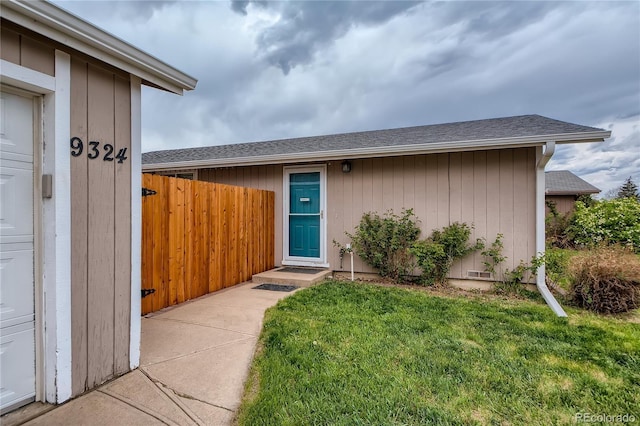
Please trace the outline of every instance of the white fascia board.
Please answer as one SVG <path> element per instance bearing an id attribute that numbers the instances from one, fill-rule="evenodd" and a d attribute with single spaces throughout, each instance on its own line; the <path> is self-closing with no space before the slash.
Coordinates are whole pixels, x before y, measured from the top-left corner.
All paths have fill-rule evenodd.
<path id="1" fill-rule="evenodd" d="M 168 91 L 182 95 L 184 90 L 193 90 L 197 83 L 196 79 L 178 70 L 122 40 L 68 12 L 48 2 L 36 1 L 7 0 L 2 2 L 0 13 L 1 17 L 22 26 L 129 73 L 135 75 Z"/>
<path id="2" fill-rule="evenodd" d="M 612 135 L 610 131 L 593 131 L 595 132 L 569 134 L 534 136 L 515 138 L 488 139 L 436 143 L 375 147 L 341 150 L 292 153 L 245 157 L 211 159 L 177 162 L 146 164 L 142 165 L 142 171 L 156 171 L 189 168 L 230 167 L 273 164 L 296 163 L 327 161 L 394 156 L 429 154 L 451 152 L 485 150 L 542 146 L 549 140 L 556 140 L 558 144 L 567 143 L 601 142 Z"/>

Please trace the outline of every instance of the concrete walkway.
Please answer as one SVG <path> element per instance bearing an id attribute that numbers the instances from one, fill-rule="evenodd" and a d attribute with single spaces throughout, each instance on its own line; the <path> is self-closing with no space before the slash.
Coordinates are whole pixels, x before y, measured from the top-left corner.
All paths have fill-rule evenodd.
<path id="1" fill-rule="evenodd" d="M 244 283 L 147 316 L 142 321 L 141 365 L 139 369 L 108 383 L 97 389 L 48 412 L 25 424 L 28 425 L 172 425 L 227 425 L 232 423 L 243 393 L 243 388 L 253 356 L 260 331 L 265 310 L 290 293 L 252 289 L 258 284 Z"/>

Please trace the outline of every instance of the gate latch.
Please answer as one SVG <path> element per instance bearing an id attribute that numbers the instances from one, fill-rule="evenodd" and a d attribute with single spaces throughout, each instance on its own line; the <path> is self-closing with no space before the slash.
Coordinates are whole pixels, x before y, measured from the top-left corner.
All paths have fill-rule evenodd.
<path id="1" fill-rule="evenodd" d="M 155 293 L 156 290 L 154 289 L 141 289 L 141 297 L 143 298 L 151 294 Z"/>
<path id="2" fill-rule="evenodd" d="M 143 197 L 153 195 L 155 195 L 157 192 L 154 190 L 142 187 L 142 195 Z"/>

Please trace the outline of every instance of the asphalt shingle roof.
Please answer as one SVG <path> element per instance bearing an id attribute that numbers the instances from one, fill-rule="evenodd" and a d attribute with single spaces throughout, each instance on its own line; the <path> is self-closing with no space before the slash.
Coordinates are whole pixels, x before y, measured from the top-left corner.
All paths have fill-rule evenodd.
<path id="1" fill-rule="evenodd" d="M 149 152 L 142 154 L 142 163 L 146 165 L 178 162 L 258 157 L 268 155 L 278 155 L 326 152 L 368 148 L 418 145 L 447 142 L 492 140 L 504 138 L 518 138 L 530 136 L 557 135 L 571 133 L 580 133 L 602 131 L 601 129 L 564 122 L 537 115 L 519 116 L 401 128 L 307 137 L 267 141 Z"/>
<path id="2" fill-rule="evenodd" d="M 600 189 L 590 184 L 566 169 L 562 171 L 551 171 L 545 172 L 545 191 L 547 195 L 578 195 L 599 193 Z"/>

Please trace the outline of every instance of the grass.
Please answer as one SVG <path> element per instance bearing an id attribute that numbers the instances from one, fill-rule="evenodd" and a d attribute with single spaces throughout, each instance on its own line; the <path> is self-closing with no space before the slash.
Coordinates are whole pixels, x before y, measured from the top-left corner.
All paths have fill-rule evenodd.
<path id="1" fill-rule="evenodd" d="M 550 247 L 546 249 L 546 262 L 547 276 L 551 279 L 564 290 L 569 291 L 571 287 L 571 284 L 569 279 L 567 270 L 572 258 L 585 252 L 579 250 L 555 248 Z"/>
<path id="2" fill-rule="evenodd" d="M 633 414 L 640 420 L 640 325 L 637 314 L 614 318 L 569 309 L 569 319 L 556 318 L 547 306 L 535 301 L 499 299 L 483 297 L 442 297 L 423 291 L 335 281 L 329 281 L 324 284 L 301 291 L 283 300 L 267 312 L 258 352 L 251 370 L 238 420 L 240 425 L 309 425 L 528 424 L 573 424 L 577 413 Z"/>

